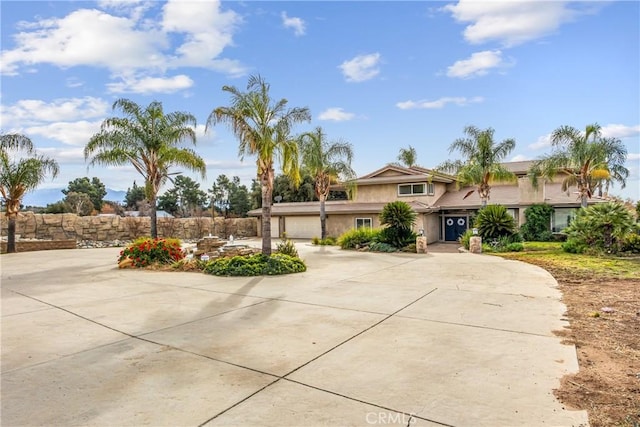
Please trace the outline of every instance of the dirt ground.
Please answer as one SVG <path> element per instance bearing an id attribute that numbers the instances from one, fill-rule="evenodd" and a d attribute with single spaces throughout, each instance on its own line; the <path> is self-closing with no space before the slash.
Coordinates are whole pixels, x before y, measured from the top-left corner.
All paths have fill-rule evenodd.
<path id="1" fill-rule="evenodd" d="M 617 426 L 640 427 L 640 279 L 619 279 L 586 277 L 573 271 L 541 265 L 555 277 L 561 288 L 571 328 L 556 333 L 568 342 L 576 346 L 579 364 L 579 373 L 563 377 L 560 389 L 555 390 L 556 397 L 570 408 L 587 410 L 591 427 L 604 427 Z"/>

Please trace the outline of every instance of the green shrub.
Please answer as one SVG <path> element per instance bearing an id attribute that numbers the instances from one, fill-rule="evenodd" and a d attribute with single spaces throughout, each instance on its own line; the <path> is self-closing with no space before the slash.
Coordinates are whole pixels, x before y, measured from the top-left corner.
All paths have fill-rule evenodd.
<path id="1" fill-rule="evenodd" d="M 473 235 L 473 230 L 471 229 L 467 229 L 459 238 L 459 242 L 465 249 L 469 250 L 470 243 L 470 239 Z"/>
<path id="2" fill-rule="evenodd" d="M 392 227 L 388 227 L 382 229 L 378 238 L 380 242 L 388 244 L 398 249 L 410 244 L 416 241 L 417 235 L 414 231 L 410 229 Z"/>
<path id="3" fill-rule="evenodd" d="M 327 237 L 324 239 L 320 239 L 320 238 L 316 236 L 317 237 L 313 237 L 311 241 L 313 245 L 328 246 L 332 246 L 336 245 L 336 238 L 332 237 Z"/>
<path id="4" fill-rule="evenodd" d="M 298 258 L 299 256 L 296 248 L 294 242 L 286 238 L 286 235 L 283 233 L 281 240 L 276 246 L 277 252 L 283 254 L 288 255 L 292 257 Z"/>
<path id="5" fill-rule="evenodd" d="M 388 253 L 393 252 L 397 252 L 398 250 L 397 248 L 389 244 L 381 242 L 372 242 L 369 246 L 369 251 L 378 252 L 386 252 Z"/>
<path id="6" fill-rule="evenodd" d="M 501 205 L 489 205 L 479 210 L 475 218 L 474 226 L 478 229 L 479 235 L 484 239 L 495 239 L 503 236 L 507 236 L 513 234 L 515 230 L 515 219 L 510 215 L 505 207 Z"/>
<path id="7" fill-rule="evenodd" d="M 519 242 L 512 242 L 514 243 L 510 243 L 505 246 L 505 251 L 510 252 L 520 252 L 524 250 L 524 246 L 523 243 Z"/>
<path id="8" fill-rule="evenodd" d="M 137 239 L 120 252 L 118 263 L 130 258 L 132 267 L 145 267 L 154 264 L 171 264 L 176 261 L 183 259 L 185 255 L 181 248 L 181 243 L 179 239 L 153 239 L 149 237 L 146 237 Z"/>
<path id="9" fill-rule="evenodd" d="M 256 254 L 248 256 L 237 256 L 229 258 L 219 258 L 208 263 L 204 269 L 204 273 L 220 276 L 247 276 L 270 275 L 278 275 L 302 272 L 306 271 L 306 266 L 303 261 L 298 258 L 280 253 L 275 253 L 270 256 L 266 256 L 261 254 Z"/>
<path id="10" fill-rule="evenodd" d="M 564 242 L 563 242 L 561 246 L 564 251 L 569 253 L 580 254 L 584 253 L 588 246 L 583 242 L 576 239 L 571 238 Z"/>
<path id="11" fill-rule="evenodd" d="M 567 243 L 574 239 L 577 246 L 585 246 L 591 252 L 600 252 L 615 253 L 621 250 L 622 244 L 622 240 L 633 228 L 633 219 L 631 214 L 621 203 L 611 202 L 607 202 L 580 209 L 569 227 L 564 230 L 568 237 Z M 571 248 L 573 244 L 563 245 L 563 249 L 565 247 Z"/>
<path id="12" fill-rule="evenodd" d="M 381 230 L 363 227 L 356 229 L 352 229 L 344 233 L 338 238 L 337 243 L 342 249 L 353 249 L 367 245 L 371 242 L 378 240 Z"/>
<path id="13" fill-rule="evenodd" d="M 416 243 L 412 243 L 402 248 L 402 252 L 415 253 L 417 253 L 417 248 Z"/>
<path id="14" fill-rule="evenodd" d="M 640 253 L 640 235 L 635 233 L 630 233 L 623 237 L 622 244 L 622 251 L 627 252 L 633 253 L 635 254 Z"/>
<path id="15" fill-rule="evenodd" d="M 544 204 L 535 204 L 525 209 L 524 214 L 527 221 L 521 226 L 520 231 L 524 239 L 528 241 L 551 241 L 553 236 L 550 230 L 550 224 L 551 216 L 554 210 L 552 206 L 542 203 Z"/>

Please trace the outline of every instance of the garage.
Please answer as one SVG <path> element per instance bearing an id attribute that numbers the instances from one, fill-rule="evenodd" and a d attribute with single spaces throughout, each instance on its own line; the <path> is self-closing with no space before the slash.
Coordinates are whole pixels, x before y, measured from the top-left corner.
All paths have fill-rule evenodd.
<path id="1" fill-rule="evenodd" d="M 321 236 L 321 225 L 319 216 L 286 216 L 285 218 L 284 230 L 289 238 L 308 239 Z"/>
<path id="2" fill-rule="evenodd" d="M 280 225 L 279 227 L 280 221 L 280 217 L 273 217 L 272 215 L 271 220 L 271 237 L 274 238 L 279 238 L 280 236 Z"/>

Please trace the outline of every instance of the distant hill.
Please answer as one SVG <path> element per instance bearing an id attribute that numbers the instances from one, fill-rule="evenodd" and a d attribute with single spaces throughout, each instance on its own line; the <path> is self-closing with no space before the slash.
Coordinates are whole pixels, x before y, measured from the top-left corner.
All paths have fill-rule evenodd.
<path id="1" fill-rule="evenodd" d="M 39 189 L 29 193 L 24 198 L 22 204 L 25 206 L 30 206 L 45 207 L 49 204 L 54 203 L 63 199 L 65 195 L 61 192 L 64 188 L 51 188 L 47 189 Z M 127 191 L 115 190 L 107 188 L 107 193 L 104 199 L 106 201 L 111 201 L 123 203 Z"/>

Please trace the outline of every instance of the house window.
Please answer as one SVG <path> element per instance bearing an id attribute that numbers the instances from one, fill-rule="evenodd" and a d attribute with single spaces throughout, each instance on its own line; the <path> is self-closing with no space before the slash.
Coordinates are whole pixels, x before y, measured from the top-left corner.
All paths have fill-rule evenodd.
<path id="1" fill-rule="evenodd" d="M 372 228 L 372 218 L 356 218 L 356 229 L 363 228 L 363 227 L 368 228 Z"/>
<path id="2" fill-rule="evenodd" d="M 435 193 L 435 188 L 434 183 L 428 183 L 426 184 L 427 188 L 427 195 L 433 196 Z"/>
<path id="3" fill-rule="evenodd" d="M 426 194 L 426 185 L 423 183 L 419 184 L 404 184 L 398 185 L 398 195 L 402 196 L 417 195 Z"/>
<path id="4" fill-rule="evenodd" d="M 552 228 L 552 232 L 560 232 L 570 225 L 571 221 L 575 218 L 576 212 L 577 210 L 573 208 L 555 208 L 551 218 L 552 222 L 551 226 Z"/>
<path id="5" fill-rule="evenodd" d="M 518 209 L 513 208 L 511 209 L 507 209 L 507 213 L 515 220 L 516 225 L 520 224 L 519 223 Z"/>

